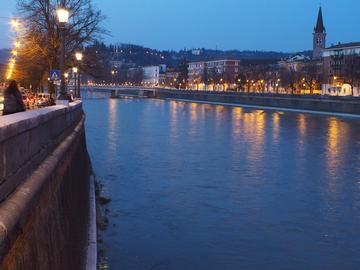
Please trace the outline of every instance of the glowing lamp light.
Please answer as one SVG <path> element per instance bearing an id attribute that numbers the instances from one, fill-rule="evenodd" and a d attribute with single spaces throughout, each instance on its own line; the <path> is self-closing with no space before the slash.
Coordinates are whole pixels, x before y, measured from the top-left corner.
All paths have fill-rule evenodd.
<path id="1" fill-rule="evenodd" d="M 65 78 L 68 78 L 69 74 L 68 73 L 64 73 Z"/>
<path id="2" fill-rule="evenodd" d="M 76 54 L 75 52 L 75 57 L 77 61 L 82 61 L 83 57 L 83 54 L 81 52 L 77 52 Z"/>
<path id="3" fill-rule="evenodd" d="M 66 9 L 61 7 L 56 10 L 58 21 L 60 24 L 64 24 L 68 23 L 69 17 L 69 11 Z"/>
<path id="4" fill-rule="evenodd" d="M 14 42 L 14 46 L 15 48 L 19 48 L 21 46 L 20 42 Z"/>
<path id="5" fill-rule="evenodd" d="M 73 73 L 77 73 L 78 72 L 78 68 L 77 67 L 73 67 L 72 69 Z"/>
<path id="6" fill-rule="evenodd" d="M 10 22 L 11 26 L 15 28 L 19 27 L 20 24 L 18 20 L 16 19 L 12 19 Z"/>

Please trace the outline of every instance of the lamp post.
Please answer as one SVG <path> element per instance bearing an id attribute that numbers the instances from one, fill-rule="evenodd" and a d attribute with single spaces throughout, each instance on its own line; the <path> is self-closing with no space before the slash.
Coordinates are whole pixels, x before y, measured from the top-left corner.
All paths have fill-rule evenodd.
<path id="1" fill-rule="evenodd" d="M 78 69 L 77 67 L 73 67 L 72 70 L 73 75 L 74 79 L 74 96 L 77 97 L 77 81 L 78 73 Z"/>
<path id="2" fill-rule="evenodd" d="M 56 12 L 57 14 L 58 23 L 60 31 L 61 47 L 60 63 L 61 81 L 59 100 L 68 100 L 67 96 L 65 78 L 65 36 L 64 34 L 65 26 L 68 22 L 69 16 L 69 12 L 66 8 L 62 7 L 59 7 Z"/>
<path id="3" fill-rule="evenodd" d="M 81 97 L 80 90 L 80 68 L 77 73 L 77 90 L 76 95 L 79 99 Z M 75 52 L 75 57 L 79 64 L 78 63 L 79 67 L 80 67 L 82 59 L 83 59 L 83 54 L 81 52 L 77 52 L 76 54 Z"/>

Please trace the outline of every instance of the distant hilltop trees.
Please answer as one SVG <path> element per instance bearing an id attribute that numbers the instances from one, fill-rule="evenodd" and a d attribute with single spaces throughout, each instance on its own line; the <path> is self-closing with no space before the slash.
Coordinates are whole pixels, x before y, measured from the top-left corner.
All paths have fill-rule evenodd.
<path id="1" fill-rule="evenodd" d="M 179 51 L 169 50 L 157 50 L 133 44 L 114 44 L 108 45 L 98 42 L 86 48 L 87 54 L 97 54 L 102 71 L 96 75 L 105 79 L 111 72 L 111 68 L 121 69 L 151 66 L 165 64 L 169 67 L 176 68 L 180 66 L 184 61 L 189 62 L 220 60 L 225 59 L 238 60 L 243 60 L 246 62 L 254 62 L 258 64 L 262 63 L 276 63 L 282 59 L 288 58 L 297 54 L 268 51 L 249 51 L 229 50 L 227 51 L 211 49 L 184 49 Z M 311 55 L 311 51 L 301 52 L 306 55 Z M 104 76 L 100 75 L 105 72 Z"/>
<path id="2" fill-rule="evenodd" d="M 115 60 L 125 60 L 134 62 L 137 66 L 156 65 L 160 64 L 177 65 L 185 58 L 188 62 L 203 61 L 208 61 L 224 59 L 243 60 L 271 60 L 278 61 L 285 58 L 287 58 L 300 53 L 287 53 L 271 51 L 257 51 L 247 50 L 243 51 L 235 50 L 220 50 L 200 48 L 201 49 L 185 49 L 177 51 L 171 50 L 158 50 L 132 44 L 116 44 L 106 45 L 102 43 L 93 45 L 105 50 L 112 55 Z M 312 52 L 310 51 L 300 52 L 302 54 L 310 56 Z"/>

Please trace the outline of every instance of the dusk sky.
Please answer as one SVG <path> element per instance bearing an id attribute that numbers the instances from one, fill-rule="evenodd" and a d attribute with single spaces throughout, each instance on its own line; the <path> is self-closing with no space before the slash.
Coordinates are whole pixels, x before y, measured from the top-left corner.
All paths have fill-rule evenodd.
<path id="1" fill-rule="evenodd" d="M 299 51 L 312 48 L 312 31 L 315 24 L 319 4 L 318 0 L 188 0 L 95 0 L 96 6 L 101 9 L 107 17 L 105 25 L 111 33 L 111 37 L 104 37 L 104 42 L 132 43 L 158 49 L 172 49 L 195 48 L 202 47 L 209 48 L 249 50 Z M 322 4 L 325 24 L 328 34 L 327 45 L 340 42 L 360 41 L 360 35 L 358 13 L 360 6 L 360 0 L 322 0 Z M 0 16 L 10 17 L 15 11 L 16 0 L 0 0 Z M 0 48 L 9 46 L 9 34 L 7 30 L 8 26 L 4 20 L 0 18 Z"/>

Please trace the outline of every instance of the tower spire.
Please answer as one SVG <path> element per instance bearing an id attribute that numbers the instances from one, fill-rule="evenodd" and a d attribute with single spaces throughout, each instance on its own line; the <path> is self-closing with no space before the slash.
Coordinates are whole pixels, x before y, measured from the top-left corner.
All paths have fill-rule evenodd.
<path id="1" fill-rule="evenodd" d="M 324 26 L 322 12 L 322 7 L 320 6 L 318 14 L 317 23 L 315 29 L 314 27 L 314 32 L 317 33 L 325 33 L 326 30 Z"/>
<path id="2" fill-rule="evenodd" d="M 318 59 L 321 57 L 322 53 L 326 46 L 326 28 L 325 30 L 323 19 L 322 10 L 321 6 L 320 6 L 316 25 L 314 29 L 313 38 L 313 57 L 314 59 Z"/>

